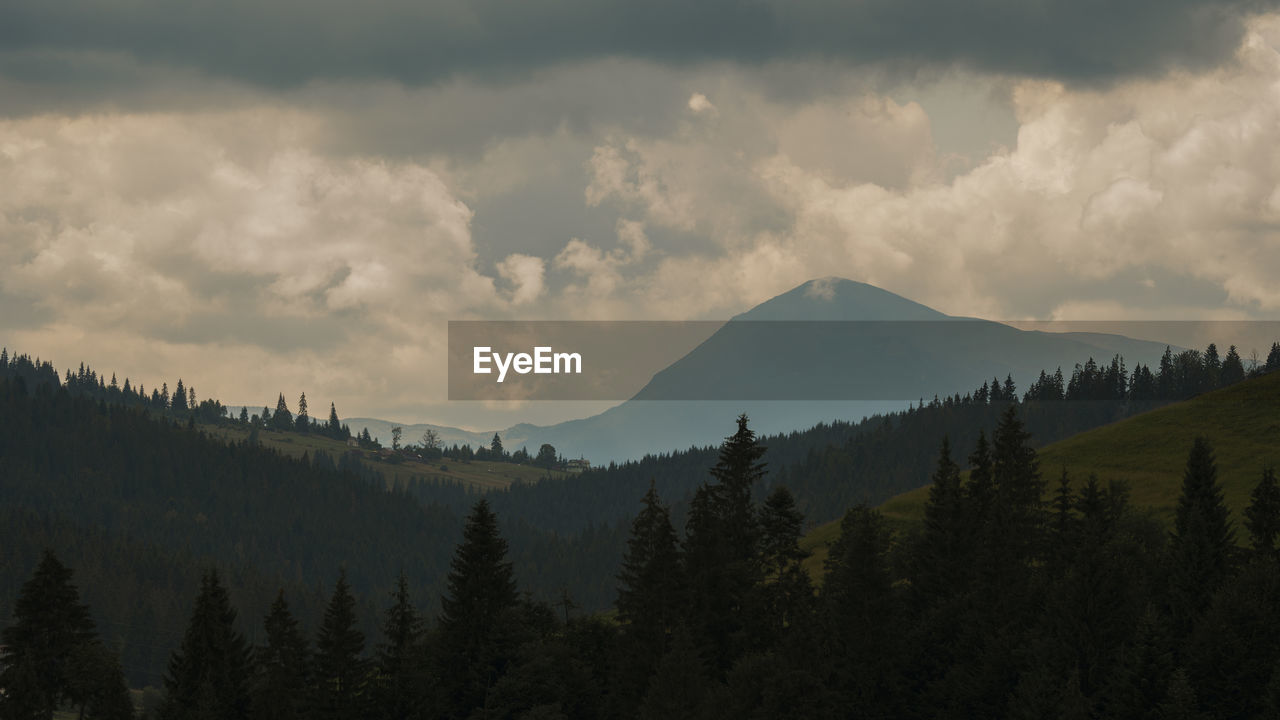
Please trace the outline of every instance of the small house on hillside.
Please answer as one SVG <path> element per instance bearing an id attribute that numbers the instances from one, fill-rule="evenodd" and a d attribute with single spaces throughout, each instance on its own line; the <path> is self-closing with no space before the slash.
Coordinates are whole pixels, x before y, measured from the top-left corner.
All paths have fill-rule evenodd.
<path id="1" fill-rule="evenodd" d="M 580 473 L 586 470 L 590 469 L 590 462 L 584 459 L 581 458 L 577 459 L 571 459 L 566 462 L 566 471 L 570 473 Z"/>

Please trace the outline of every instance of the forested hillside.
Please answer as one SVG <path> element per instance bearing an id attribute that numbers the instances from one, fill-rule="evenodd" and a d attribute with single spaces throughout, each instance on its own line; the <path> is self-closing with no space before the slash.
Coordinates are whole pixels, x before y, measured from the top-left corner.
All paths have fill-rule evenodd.
<path id="1" fill-rule="evenodd" d="M 1055 472 L 1064 467 L 1078 480 L 1094 474 L 1104 481 L 1122 481 L 1128 485 L 1135 504 L 1155 511 L 1159 516 L 1172 524 L 1178 497 L 1178 459 L 1170 450 L 1189 444 L 1197 435 L 1209 439 L 1216 447 L 1224 500 L 1238 522 L 1242 518 L 1261 466 L 1280 465 L 1280 373 L 1273 372 L 1106 426 L 1083 432 L 1041 448 L 1043 466 Z M 928 487 L 921 487 L 891 498 L 881 506 L 887 517 L 906 523 L 919 522 L 928 496 Z"/>
<path id="2" fill-rule="evenodd" d="M 328 469 L 245 443 L 229 444 L 212 439 L 191 427 L 123 405 L 111 405 L 43 383 L 28 389 L 23 379 L 0 380 L 0 553 L 0 587 L 16 588 L 48 548 L 76 568 L 105 633 L 117 643 L 132 682 L 153 684 L 180 626 L 187 601 L 205 569 L 216 564 L 234 581 L 232 588 L 247 611 L 264 611 L 282 584 L 293 590 L 300 615 L 309 621 L 319 617 L 318 598 L 343 566 L 363 608 L 369 610 L 390 592 L 399 573 L 406 573 L 422 606 L 435 608 L 460 526 L 460 516 L 442 506 L 422 504 L 351 472 Z M 621 547 L 590 532 L 562 539 L 514 523 L 510 529 L 524 587 L 549 598 L 567 591 L 580 603 L 602 608 L 612 595 L 611 577 Z M 0 616 L 10 616 L 12 593 L 0 595 Z M 595 553 L 580 553 L 579 546 L 597 549 Z"/>
<path id="3" fill-rule="evenodd" d="M 783 486 L 762 499 L 752 494 L 768 454 L 742 418 L 695 495 L 682 538 L 655 489 L 644 495 L 619 567 L 616 622 L 522 598 L 506 543 L 486 501 L 472 507 L 451 562 L 440 613 L 434 623 L 419 610 L 403 577 L 383 603 L 377 635 L 361 631 L 362 611 L 341 573 L 314 633 L 297 623 L 288 593 L 281 592 L 265 613 L 241 615 L 216 570 L 205 572 L 164 675 L 164 696 L 154 709 L 160 719 L 312 717 L 320 719 L 522 717 L 585 718 L 1098 717 L 1274 718 L 1280 707 L 1280 487 L 1273 471 L 1261 468 L 1244 516 L 1251 543 L 1240 549 L 1222 495 L 1213 445 L 1197 437 L 1185 451 L 1173 533 L 1131 503 L 1125 484 L 1047 478 L 1014 403 L 1007 404 L 991 437 L 982 434 L 967 457 L 972 471 L 963 479 L 949 442 L 942 442 L 920 531 L 897 536 L 879 512 L 860 505 L 846 512 L 817 590 L 802 566 L 801 515 Z M 2 710 L 11 715 L 42 707 L 88 708 L 90 717 L 122 719 L 123 679 L 99 641 L 64 567 L 48 554 L 19 594 L 15 622 L 5 630 Z M 49 664 L 51 646 L 34 639 L 53 637 L 84 673 Z M 243 632 L 255 625 L 263 629 L 254 643 Z"/>
<path id="4" fill-rule="evenodd" d="M 769 449 L 769 471 L 754 489 L 758 494 L 777 484 L 787 485 L 810 523 L 819 524 L 838 519 L 846 508 L 858 503 L 876 505 L 895 495 L 925 485 L 932 469 L 929 448 L 946 435 L 958 446 L 972 445 L 980 431 L 991 432 L 1008 403 L 1017 403 L 1036 447 L 1216 388 L 1236 384 L 1251 371 L 1256 375 L 1280 368 L 1280 346 L 1273 347 L 1265 365 L 1247 370 L 1233 346 L 1223 357 L 1212 344 L 1204 351 L 1167 352 L 1154 370 L 1142 364 L 1129 370 L 1119 356 L 1102 365 L 1089 358 L 1065 374 L 1059 369 L 1043 372 L 1029 388 L 1020 393 L 1010 377 L 994 378 L 969 392 L 925 401 L 908 410 L 854 421 L 819 425 L 803 431 L 765 437 L 762 441 Z M 495 509 L 504 515 L 522 517 L 535 526 L 560 532 L 574 532 L 591 522 L 621 523 L 631 516 L 633 498 L 645 492 L 651 479 L 672 505 L 673 519 L 683 521 L 689 502 L 714 460 L 715 450 L 707 446 L 591 470 L 580 475 L 515 486 L 489 497 Z M 424 487 L 414 493 L 427 500 L 444 499 L 449 490 Z M 453 501 L 459 509 L 465 497 Z"/>
<path id="5" fill-rule="evenodd" d="M 364 632 L 375 628 L 374 612 L 403 572 L 421 609 L 434 614 L 461 519 L 475 505 L 476 493 L 456 484 L 418 480 L 387 491 L 387 482 L 352 455 L 287 457 L 254 441 L 253 433 L 233 442 L 195 422 L 198 411 L 175 412 L 172 399 L 142 402 L 85 370 L 59 378 L 47 364 L 8 360 L 0 394 L 0 535 L 0 587 L 15 588 L 47 548 L 54 550 L 78 571 L 104 636 L 120 652 L 131 683 L 156 684 L 182 623 L 185 601 L 210 566 L 221 567 L 235 602 L 251 615 L 264 612 L 281 586 L 290 594 L 296 614 L 310 627 L 318 622 L 324 598 L 340 568 L 345 568 Z M 1156 374 L 1140 366 L 1129 375 L 1118 358 L 1108 367 L 1085 362 L 1068 378 L 1047 374 L 1019 398 L 1010 381 L 993 381 L 967 394 L 934 400 L 902 413 L 765 438 L 767 471 L 752 477 L 751 491 L 762 497 L 778 484 L 789 487 L 806 524 L 826 521 L 855 503 L 874 503 L 925 481 L 930 471 L 927 448 L 945 435 L 962 447 L 993 428 L 1004 409 L 1015 405 L 1035 444 L 1113 420 L 1224 380 L 1222 370 L 1210 380 L 1208 353 L 1174 355 Z M 486 495 L 509 541 L 515 576 L 532 596 L 581 615 L 613 607 L 618 567 L 638 499 L 652 486 L 669 503 L 673 527 L 685 529 L 718 450 L 696 448 L 569 476 L 516 485 Z M 0 616 L 8 617 L 12 594 L 0 595 Z"/>

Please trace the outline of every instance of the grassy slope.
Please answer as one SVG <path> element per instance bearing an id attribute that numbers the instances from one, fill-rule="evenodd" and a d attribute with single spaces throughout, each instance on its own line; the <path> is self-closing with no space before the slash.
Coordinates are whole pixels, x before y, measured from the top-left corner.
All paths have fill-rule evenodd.
<path id="1" fill-rule="evenodd" d="M 382 473 L 389 484 L 399 483 L 415 476 L 431 479 L 440 478 L 457 481 L 483 489 L 501 489 L 517 482 L 535 482 L 546 475 L 547 471 L 532 466 L 481 461 L 466 463 L 445 459 L 432 464 L 408 460 L 395 464 L 382 461 L 372 452 L 365 452 L 361 459 L 366 465 Z M 264 430 L 259 433 L 262 445 L 293 457 L 299 457 L 305 453 L 325 452 L 336 458 L 348 450 L 346 443 L 315 435 Z M 239 441 L 247 437 L 248 431 L 238 427 L 218 426 L 205 426 L 204 430 L 212 436 Z M 448 469 L 441 470 L 441 464 Z M 557 472 L 554 476 L 564 475 Z"/>
<path id="2" fill-rule="evenodd" d="M 1104 482 L 1115 478 L 1129 482 L 1133 504 L 1150 508 L 1171 522 L 1178 497 L 1187 455 L 1196 435 L 1208 437 L 1216 453 L 1219 477 L 1241 541 L 1248 540 L 1242 526 L 1242 513 L 1265 465 L 1280 466 L 1280 373 L 1274 373 L 1073 436 L 1040 449 L 1040 466 L 1051 492 L 1064 465 L 1076 485 L 1094 473 Z M 924 487 L 891 498 L 879 508 L 896 528 L 908 528 L 921 522 L 929 487 Z M 814 553 L 808 562 L 809 569 L 819 571 L 829 546 L 838 536 L 838 521 L 815 528 L 801 544 Z"/>

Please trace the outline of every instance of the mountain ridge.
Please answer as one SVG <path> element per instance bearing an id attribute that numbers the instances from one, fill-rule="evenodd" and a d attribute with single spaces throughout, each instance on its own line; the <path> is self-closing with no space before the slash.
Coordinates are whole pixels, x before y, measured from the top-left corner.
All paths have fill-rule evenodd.
<path id="1" fill-rule="evenodd" d="M 1017 328 L 988 320 L 951 316 L 876 286 L 843 278 L 827 277 L 808 281 L 736 315 L 707 340 L 658 373 L 631 399 L 592 416 L 544 426 L 520 423 L 504 429 L 454 436 L 474 444 L 487 444 L 496 431 L 507 447 L 553 445 L 566 457 L 585 457 L 595 463 L 639 458 L 646 453 L 719 443 L 723 418 L 745 413 L 762 421 L 759 432 L 773 435 L 836 420 L 851 420 L 904 408 L 918 399 L 968 390 L 993 377 L 1011 376 L 1025 388 L 1039 371 L 1071 366 L 1092 357 L 1102 362 L 1119 353 L 1130 363 L 1154 363 L 1167 345 L 1102 333 L 1051 333 Z M 406 429 L 406 442 L 421 434 L 416 424 Z"/>

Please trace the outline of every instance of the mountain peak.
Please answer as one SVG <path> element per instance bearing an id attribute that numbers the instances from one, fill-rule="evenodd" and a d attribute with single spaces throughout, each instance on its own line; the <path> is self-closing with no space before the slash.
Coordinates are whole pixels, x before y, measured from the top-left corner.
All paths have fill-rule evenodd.
<path id="1" fill-rule="evenodd" d="M 829 276 L 808 281 L 733 318 L 735 320 L 772 321 L 786 320 L 795 321 L 811 320 L 830 321 L 874 321 L 935 320 L 946 319 L 946 315 L 923 305 L 872 285 L 835 276 Z"/>

